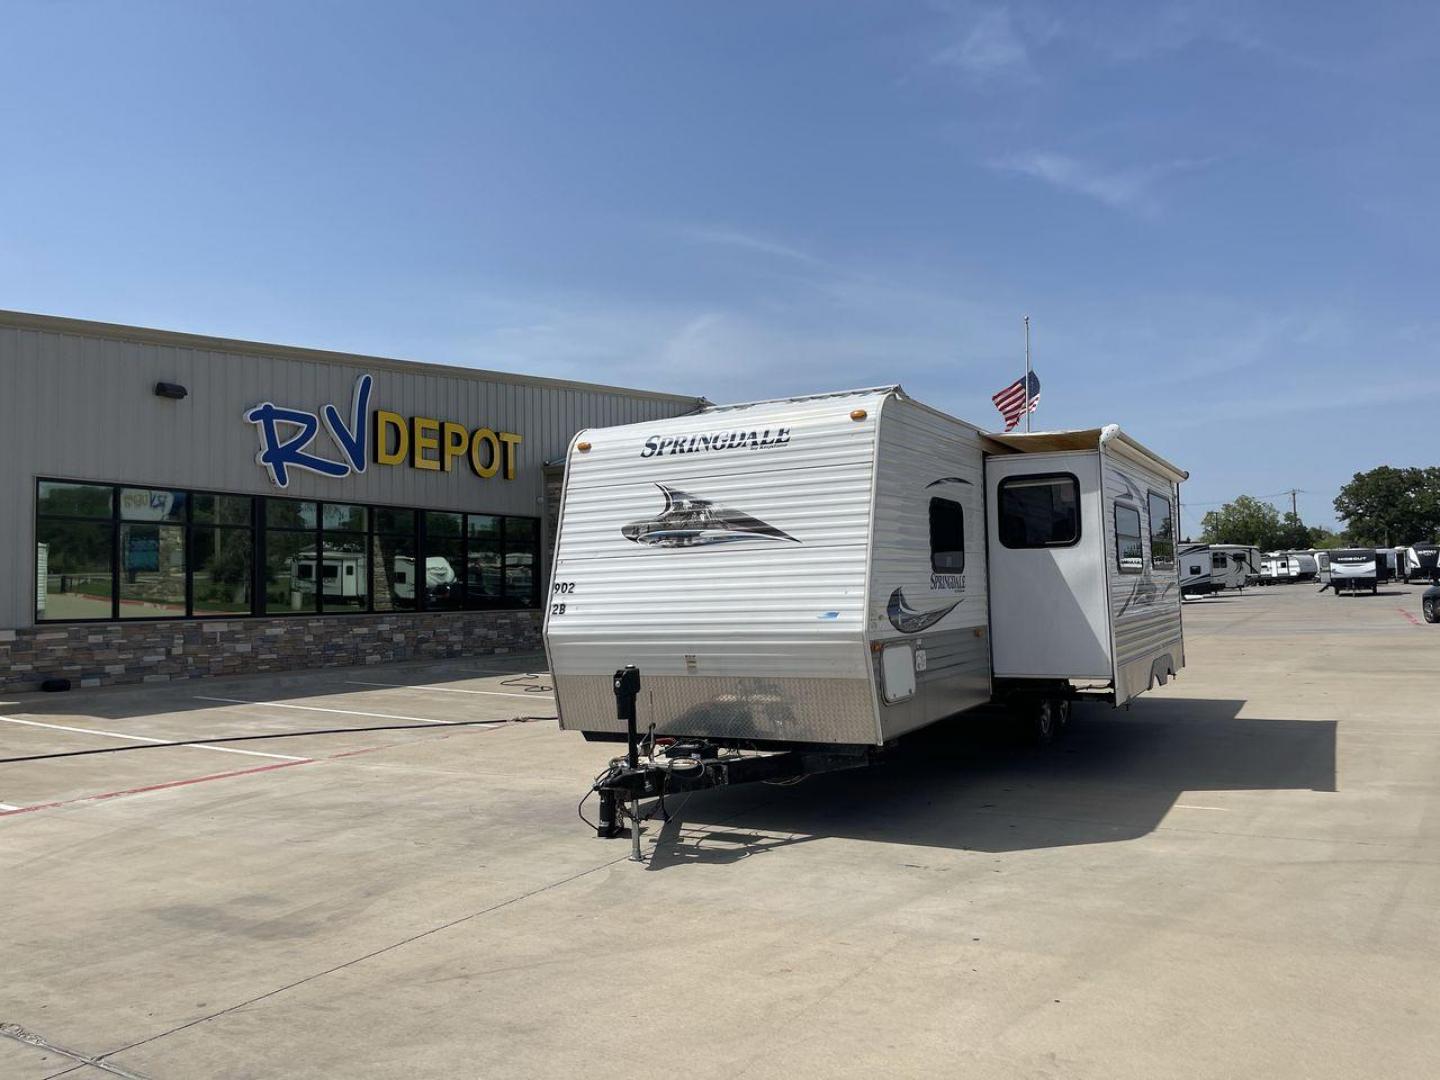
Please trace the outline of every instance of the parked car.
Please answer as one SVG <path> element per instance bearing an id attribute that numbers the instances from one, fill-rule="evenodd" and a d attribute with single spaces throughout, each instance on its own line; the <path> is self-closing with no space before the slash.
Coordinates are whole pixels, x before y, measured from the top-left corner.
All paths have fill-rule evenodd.
<path id="1" fill-rule="evenodd" d="M 1440 620 L 1440 585 L 1428 587 L 1422 595 L 1422 610 L 1425 620 L 1430 623 L 1435 623 Z"/>

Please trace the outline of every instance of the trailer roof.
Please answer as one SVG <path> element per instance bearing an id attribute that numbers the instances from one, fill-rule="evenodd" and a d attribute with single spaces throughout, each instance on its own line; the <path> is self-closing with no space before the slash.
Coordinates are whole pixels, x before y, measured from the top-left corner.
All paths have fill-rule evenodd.
<path id="1" fill-rule="evenodd" d="M 1048 432 L 993 434 L 982 436 L 988 450 L 998 453 L 1036 453 L 1107 449 L 1138 461 L 1178 483 L 1190 477 L 1187 472 L 1147 448 L 1124 433 L 1118 426 L 1112 424 L 1101 428 Z"/>

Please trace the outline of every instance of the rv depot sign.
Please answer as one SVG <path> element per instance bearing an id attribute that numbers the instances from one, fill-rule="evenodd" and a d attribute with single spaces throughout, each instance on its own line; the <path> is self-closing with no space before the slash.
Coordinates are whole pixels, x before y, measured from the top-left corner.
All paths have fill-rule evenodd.
<path id="1" fill-rule="evenodd" d="M 247 409 L 242 419 L 255 426 L 261 447 L 255 459 L 280 489 L 289 486 L 291 471 L 298 469 L 337 479 L 366 472 L 370 464 L 450 472 L 458 462 L 466 463 L 476 476 L 486 480 L 501 474 L 506 481 L 515 479 L 517 450 L 523 436 L 486 427 L 471 429 L 463 424 L 419 416 L 406 417 L 383 409 L 369 410 L 374 378 L 366 373 L 357 378 L 348 415 L 342 416 L 337 406 L 326 402 L 319 414 L 264 402 Z M 323 424 L 339 457 L 324 456 L 312 450 Z"/>

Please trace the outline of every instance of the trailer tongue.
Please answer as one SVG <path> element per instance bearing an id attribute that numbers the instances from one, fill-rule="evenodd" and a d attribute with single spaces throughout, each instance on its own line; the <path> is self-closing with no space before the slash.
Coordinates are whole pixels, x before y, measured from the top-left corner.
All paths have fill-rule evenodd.
<path id="1" fill-rule="evenodd" d="M 594 827 L 599 838 L 615 838 L 624 834 L 621 818 L 629 818 L 633 861 L 643 861 L 640 844 L 641 800 L 654 799 L 662 820 L 669 820 L 666 795 L 755 782 L 782 782 L 821 773 L 866 766 L 877 758 L 876 747 L 796 749 L 765 753 L 749 753 L 701 739 L 680 739 L 655 736 L 653 723 L 643 739 L 638 733 L 636 704 L 641 686 L 640 670 L 630 665 L 613 674 L 617 719 L 626 723 L 626 755 L 613 759 L 592 785 L 591 792 L 599 795 L 599 815 Z"/>

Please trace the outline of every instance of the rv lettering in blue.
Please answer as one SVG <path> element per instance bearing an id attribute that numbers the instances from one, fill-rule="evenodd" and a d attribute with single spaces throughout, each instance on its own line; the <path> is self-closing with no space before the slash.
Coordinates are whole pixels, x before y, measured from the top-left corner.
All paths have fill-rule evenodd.
<path id="1" fill-rule="evenodd" d="M 758 450 L 789 444 L 791 437 L 791 428 L 770 429 L 760 430 L 738 430 L 706 433 L 684 434 L 676 436 L 651 436 L 646 439 L 640 455 L 643 458 L 671 455 L 740 449 Z"/>

